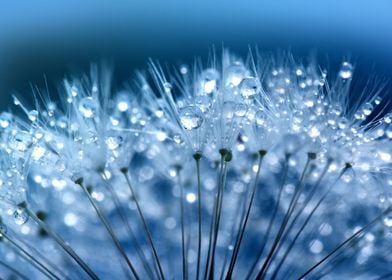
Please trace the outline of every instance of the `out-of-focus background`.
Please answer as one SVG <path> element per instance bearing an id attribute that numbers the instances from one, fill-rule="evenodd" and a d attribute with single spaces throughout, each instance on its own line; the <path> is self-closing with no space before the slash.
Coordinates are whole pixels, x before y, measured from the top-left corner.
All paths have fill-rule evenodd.
<path id="1" fill-rule="evenodd" d="M 358 67 L 357 73 L 360 80 L 365 80 L 371 72 L 382 78 L 392 78 L 392 1 L 385 0 L 371 1 L 352 0 L 296 1 L 202 1 L 165 0 L 157 1 L 91 1 L 69 0 L 65 1 L 1 1 L 0 6 L 0 108 L 5 109 L 11 106 L 11 93 L 17 92 L 28 100 L 31 95 L 31 85 L 45 86 L 45 76 L 50 88 L 53 92 L 66 74 L 88 71 L 90 62 L 97 62 L 104 58 L 114 61 L 116 81 L 119 85 L 131 77 L 135 69 L 144 69 L 149 56 L 164 63 L 191 62 L 194 56 L 206 56 L 213 44 L 218 50 L 225 46 L 239 53 L 246 53 L 249 46 L 258 46 L 261 50 L 290 49 L 299 56 L 315 51 L 332 65 L 338 65 L 344 57 L 351 59 Z"/>

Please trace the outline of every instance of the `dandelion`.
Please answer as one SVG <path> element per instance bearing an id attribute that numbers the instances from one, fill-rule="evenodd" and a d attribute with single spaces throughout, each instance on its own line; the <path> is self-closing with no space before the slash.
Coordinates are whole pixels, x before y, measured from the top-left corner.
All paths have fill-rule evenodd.
<path id="1" fill-rule="evenodd" d="M 92 67 L 91 76 L 64 80 L 65 98 L 55 102 L 46 97 L 37 97 L 36 107 L 32 109 L 15 97 L 13 102 L 25 116 L 16 115 L 6 112 L 0 114 L 0 239 L 1 269 L 3 277 L 65 279 L 84 278 L 99 279 L 111 278 L 152 279 L 301 279 L 363 277 L 390 277 L 390 245 L 392 221 L 391 203 L 392 117 L 379 89 L 367 89 L 353 97 L 351 83 L 355 77 L 353 64 L 346 60 L 335 73 L 328 73 L 312 61 L 306 64 L 295 63 L 290 55 L 253 58 L 252 53 L 244 60 L 224 50 L 221 60 L 214 55 L 205 63 L 198 59 L 192 68 L 183 64 L 172 72 L 166 71 L 157 63 L 150 62 L 148 74 L 138 73 L 133 85 L 117 91 L 111 87 L 109 69 Z"/>

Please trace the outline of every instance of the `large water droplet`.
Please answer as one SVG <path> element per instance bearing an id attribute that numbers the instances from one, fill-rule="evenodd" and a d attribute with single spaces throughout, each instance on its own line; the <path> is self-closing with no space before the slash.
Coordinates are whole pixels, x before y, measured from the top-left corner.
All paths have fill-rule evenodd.
<path id="1" fill-rule="evenodd" d="M 25 224 L 28 220 L 29 217 L 25 209 L 21 208 L 18 208 L 14 211 L 13 216 L 14 220 L 16 224 L 21 225 Z"/>
<path id="2" fill-rule="evenodd" d="M 200 78 L 201 95 L 202 94 L 210 94 L 214 92 L 218 87 L 218 83 L 220 78 L 219 72 L 214 69 L 210 68 L 212 69 L 207 69 L 201 73 Z"/>
<path id="3" fill-rule="evenodd" d="M 79 110 L 80 112 L 84 118 L 93 118 L 97 110 L 97 106 L 98 108 L 96 101 L 91 97 L 86 97 L 82 99 L 81 99 L 79 103 Z"/>
<path id="4" fill-rule="evenodd" d="M 203 115 L 203 114 L 200 109 L 196 106 L 189 106 L 182 108 L 180 111 L 180 120 L 183 127 L 187 130 L 191 130 L 199 128 L 202 124 L 204 120 Z"/>
<path id="5" fill-rule="evenodd" d="M 230 87 L 235 87 L 239 85 L 243 79 L 246 74 L 246 70 L 242 63 L 237 63 L 230 66 L 226 69 L 226 85 Z"/>
<path id="6" fill-rule="evenodd" d="M 362 107 L 362 111 L 365 116 L 368 116 L 372 113 L 373 109 L 373 105 L 369 102 L 365 103 Z"/>
<path id="7" fill-rule="evenodd" d="M 31 110 L 28 114 L 28 116 L 29 120 L 33 122 L 37 121 L 38 117 L 38 111 L 34 110 Z"/>
<path id="8" fill-rule="evenodd" d="M 348 62 L 343 62 L 342 64 L 339 72 L 339 76 L 343 79 L 348 79 L 352 78 L 353 68 L 353 66 Z"/>
<path id="9" fill-rule="evenodd" d="M 10 123 L 11 125 L 12 119 L 12 115 L 10 113 L 4 112 L 0 114 L 0 126 L 1 128 L 5 128 L 9 127 Z"/>
<path id="10" fill-rule="evenodd" d="M 256 95 L 259 91 L 259 87 L 257 79 L 253 77 L 246 77 L 248 78 L 244 78 L 240 84 L 240 93 L 242 97 L 246 99 L 250 99 L 256 96 Z"/>

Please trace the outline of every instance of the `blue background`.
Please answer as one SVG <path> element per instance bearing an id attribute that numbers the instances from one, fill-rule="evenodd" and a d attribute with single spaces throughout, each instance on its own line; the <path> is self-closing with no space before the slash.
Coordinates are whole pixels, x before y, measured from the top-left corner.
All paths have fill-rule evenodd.
<path id="1" fill-rule="evenodd" d="M 291 49 L 297 56 L 305 56 L 315 49 L 321 57 L 321 61 L 333 66 L 339 64 L 343 58 L 349 58 L 360 68 L 357 72 L 360 81 L 371 73 L 389 79 L 392 75 L 392 1 L 339 1 L 335 0 L 323 1 L 184 1 L 178 0 L 152 1 L 71 1 L 1 1 L 0 6 L 0 92 L 2 96 L 1 108 L 7 108 L 11 102 L 10 95 L 14 90 L 28 99 L 31 94 L 30 83 L 43 87 L 46 75 L 52 96 L 65 74 L 88 71 L 89 62 L 96 62 L 103 58 L 110 59 L 114 62 L 116 81 L 118 85 L 130 78 L 135 69 L 144 69 L 149 56 L 162 62 L 175 63 L 184 61 L 191 62 L 194 56 L 206 57 L 212 44 L 219 50 L 223 45 L 239 53 L 246 53 L 248 46 L 257 46 L 262 50 Z"/>

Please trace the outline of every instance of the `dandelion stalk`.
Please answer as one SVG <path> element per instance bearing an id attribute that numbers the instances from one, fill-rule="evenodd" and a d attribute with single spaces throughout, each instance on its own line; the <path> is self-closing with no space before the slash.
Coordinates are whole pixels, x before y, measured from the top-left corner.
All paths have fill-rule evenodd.
<path id="1" fill-rule="evenodd" d="M 76 253 L 58 234 L 54 231 L 43 221 L 32 211 L 26 202 L 23 202 L 18 206 L 25 209 L 27 213 L 45 232 L 54 239 L 71 258 L 75 260 L 78 265 L 88 274 L 91 279 L 97 280 L 99 279 L 98 277 L 91 269 Z"/>
<path id="2" fill-rule="evenodd" d="M 93 207 L 99 218 L 109 234 L 119 252 L 126 262 L 133 275 L 136 279 L 140 279 L 134 267 L 128 257 L 121 244 L 115 234 L 109 223 L 99 207 L 95 202 L 91 195 L 89 191 L 85 186 L 83 182 L 83 178 L 79 178 L 74 182 L 82 188 L 86 195 L 89 201 Z"/>
<path id="3" fill-rule="evenodd" d="M 128 234 L 130 237 L 135 247 L 136 251 L 143 266 L 145 270 L 152 280 L 154 278 L 154 274 L 149 265 L 145 255 L 141 248 L 139 243 L 129 223 L 123 208 L 121 205 L 119 198 L 117 194 L 113 188 L 107 181 L 108 179 L 104 173 L 102 173 L 102 175 L 109 191 L 115 205 L 116 210 L 127 230 Z"/>
<path id="4" fill-rule="evenodd" d="M 201 252 L 202 240 L 202 205 L 201 186 L 200 165 L 200 161 L 202 156 L 201 153 L 195 153 L 193 156 L 194 159 L 196 164 L 197 182 L 197 190 L 198 210 L 198 234 L 197 255 L 197 259 L 196 276 L 196 280 L 200 279 L 199 278 L 200 270 Z"/>
<path id="5" fill-rule="evenodd" d="M 25 275 L 20 272 L 16 269 L 4 262 L 0 260 L 0 265 L 11 271 L 13 273 L 22 279 L 27 280 L 29 280 L 29 278 Z"/>
<path id="6" fill-rule="evenodd" d="M 329 186 L 323 195 L 318 201 L 306 218 L 302 225 L 297 232 L 295 236 L 289 244 L 289 245 L 280 261 L 272 274 L 271 279 L 275 279 L 276 278 L 279 271 L 295 244 L 297 240 L 313 216 L 324 200 L 325 200 L 331 189 L 338 181 L 348 169 L 347 165 L 341 172 L 334 182 L 329 185 Z M 318 181 L 315 186 L 317 186 L 320 181 L 324 176 L 326 172 L 323 172 Z M 329 166 L 329 164 L 328 163 L 325 170 L 327 170 Z"/>
<path id="7" fill-rule="evenodd" d="M 282 179 L 279 187 L 279 191 L 277 197 L 277 202 L 276 202 L 274 207 L 273 212 L 269 220 L 268 226 L 266 232 L 262 245 L 262 246 L 259 250 L 257 256 L 254 261 L 246 277 L 246 279 L 250 279 L 251 276 L 256 268 L 257 265 L 259 261 L 263 254 L 269 239 L 270 234 L 279 208 L 282 197 L 284 186 L 286 182 L 288 170 L 288 163 L 291 155 L 286 153 L 285 158 L 284 165 L 284 169 L 282 173 Z"/>
<path id="8" fill-rule="evenodd" d="M 180 195 L 179 199 L 180 209 L 180 214 L 181 234 L 181 240 L 182 260 L 182 271 L 183 279 L 187 279 L 187 261 L 185 239 L 185 221 L 184 200 L 184 187 L 181 181 L 181 175 L 180 177 L 181 167 L 179 166 L 175 169 L 177 169 L 177 183 L 180 189 Z"/>
<path id="9" fill-rule="evenodd" d="M 367 230 L 371 227 L 382 218 L 386 215 L 390 213 L 392 210 L 391 206 L 363 227 L 362 228 L 358 230 L 348 238 L 341 243 L 337 246 L 330 252 L 324 257 L 310 268 L 297 279 L 303 279 L 307 276 L 326 261 L 333 255 L 353 240 L 361 235 Z"/>
<path id="10" fill-rule="evenodd" d="M 262 161 L 266 153 L 265 149 L 258 152 L 258 158 L 257 170 L 255 179 L 251 194 L 250 200 L 246 211 L 243 223 L 240 228 L 240 232 L 237 236 L 236 242 L 234 248 L 232 257 L 229 265 L 229 269 L 227 275 L 226 274 L 226 279 L 231 279 L 235 264 L 238 257 L 239 252 L 242 240 L 244 236 L 245 231 L 248 221 L 252 207 L 254 198 L 256 193 L 257 186 L 261 168 Z"/>
<path id="11" fill-rule="evenodd" d="M 208 252 L 207 265 L 205 275 L 209 275 L 208 277 L 212 280 L 214 273 L 215 253 L 217 242 L 220 222 L 221 216 L 222 206 L 223 202 L 224 188 L 226 184 L 227 168 L 228 162 L 232 161 L 232 155 L 231 151 L 224 149 L 220 149 L 221 158 L 218 184 L 218 188 L 217 192 L 214 207 L 214 212 L 212 220 L 212 224 L 210 238 L 210 246 Z"/>
<path id="12" fill-rule="evenodd" d="M 135 193 L 131 184 L 130 179 L 128 173 L 128 168 L 121 168 L 121 170 L 120 170 L 123 174 L 129 188 L 134 201 L 137 208 L 138 213 L 141 219 L 145 233 L 149 242 L 149 244 L 156 262 L 159 270 L 160 276 L 161 279 L 165 279 L 161 263 L 158 256 L 157 251 L 154 244 L 151 233 L 149 229 L 146 221 Z"/>
<path id="13" fill-rule="evenodd" d="M 296 189 L 283 219 L 283 221 L 279 229 L 272 246 L 266 258 L 262 267 L 257 276 L 257 279 L 262 279 L 270 264 L 270 262 L 274 254 L 278 244 L 279 243 L 283 233 L 290 218 L 290 216 L 296 204 L 299 197 L 300 192 L 302 189 L 304 183 L 304 179 L 308 169 L 310 161 L 315 159 L 316 155 L 312 153 L 308 153 L 307 159 L 298 184 L 297 183 Z"/>
<path id="14" fill-rule="evenodd" d="M 2 232 L 1 235 L 4 239 L 8 241 L 11 245 L 15 247 L 17 251 L 19 251 L 21 256 L 27 258 L 25 259 L 50 279 L 54 279 L 59 280 L 60 278 L 54 274 L 51 270 L 28 252 L 18 244 L 11 239 L 6 233 Z"/>

